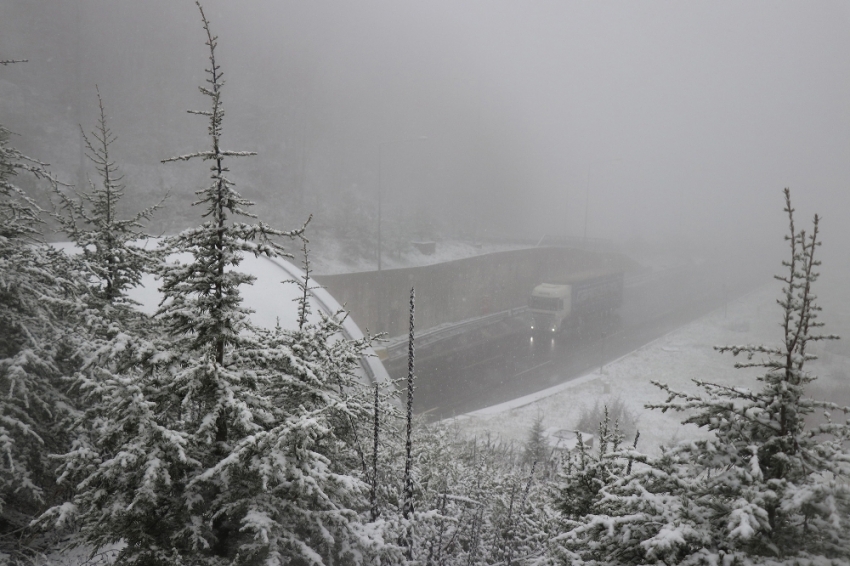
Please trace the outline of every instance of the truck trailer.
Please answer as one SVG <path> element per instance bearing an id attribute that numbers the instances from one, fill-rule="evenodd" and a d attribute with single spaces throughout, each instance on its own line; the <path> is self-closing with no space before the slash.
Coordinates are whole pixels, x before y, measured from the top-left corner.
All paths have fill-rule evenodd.
<path id="1" fill-rule="evenodd" d="M 529 301 L 529 309 L 531 316 L 531 330 L 536 333 L 556 333 L 567 327 L 579 327 L 590 319 L 608 316 L 622 304 L 624 274 L 620 272 L 608 273 L 586 273 L 560 281 L 540 284 L 534 288 Z"/>

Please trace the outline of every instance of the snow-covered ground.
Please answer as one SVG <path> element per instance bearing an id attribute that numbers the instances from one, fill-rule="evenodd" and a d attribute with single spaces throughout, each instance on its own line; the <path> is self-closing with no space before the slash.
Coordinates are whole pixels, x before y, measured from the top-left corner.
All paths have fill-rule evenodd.
<path id="1" fill-rule="evenodd" d="M 644 404 L 662 402 L 666 397 L 651 381 L 664 382 L 681 391 L 697 392 L 693 378 L 734 386 L 758 387 L 757 376 L 761 373 L 756 369 L 734 369 L 735 357 L 714 351 L 714 346 L 736 344 L 777 344 L 782 337 L 779 325 L 781 313 L 776 301 L 780 293 L 779 284 L 771 284 L 755 291 L 700 319 L 676 330 L 594 372 L 544 391 L 458 417 L 458 423 L 470 436 L 495 435 L 506 441 L 524 442 L 535 420 L 540 417 L 544 428 L 575 429 L 583 415 L 598 407 L 620 403 L 636 418 L 636 425 L 641 435 L 639 449 L 656 454 L 660 446 L 705 434 L 692 425 L 681 426 L 682 414 L 645 409 Z M 812 389 L 812 396 L 848 403 L 840 398 L 848 392 L 847 377 L 850 373 L 850 349 L 840 342 L 814 344 L 812 351 L 821 358 L 809 364 L 809 370 L 820 377 Z M 832 310 L 823 314 L 842 328 L 829 325 L 825 331 L 841 333 L 849 324 L 847 301 L 836 301 L 833 294 Z"/>

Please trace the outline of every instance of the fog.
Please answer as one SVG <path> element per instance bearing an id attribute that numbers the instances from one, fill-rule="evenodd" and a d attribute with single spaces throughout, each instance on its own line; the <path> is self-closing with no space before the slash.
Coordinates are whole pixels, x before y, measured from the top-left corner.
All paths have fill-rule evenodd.
<path id="1" fill-rule="evenodd" d="M 209 0 L 204 4 L 220 42 L 218 51 L 227 82 L 225 134 L 228 147 L 260 153 L 233 166 L 244 195 L 261 203 L 260 216 L 292 227 L 314 212 L 318 232 L 346 227 L 349 235 L 371 233 L 375 222 L 380 178 L 387 234 L 406 229 L 415 237 L 538 238 L 545 234 L 608 239 L 623 243 L 648 242 L 742 250 L 780 247 L 784 226 L 781 189 L 790 186 L 802 218 L 821 211 L 826 250 L 845 253 L 850 235 L 850 8 L 842 2 L 668 2 L 614 3 L 546 1 L 306 2 Z M 29 59 L 29 64 L 0 67 L 1 120 L 21 135 L 19 146 L 48 162 L 71 183 L 80 178 L 76 123 L 94 126 L 98 84 L 119 141 L 115 148 L 139 203 L 170 190 L 174 210 L 191 200 L 193 190 L 204 183 L 204 168 L 159 164 L 162 158 L 203 147 L 204 122 L 184 111 L 205 104 L 197 90 L 207 64 L 203 33 L 193 2 L 104 0 L 50 1 L 4 0 L 0 6 L 0 58 Z M 163 229 L 179 228 L 193 212 L 172 212 Z"/>

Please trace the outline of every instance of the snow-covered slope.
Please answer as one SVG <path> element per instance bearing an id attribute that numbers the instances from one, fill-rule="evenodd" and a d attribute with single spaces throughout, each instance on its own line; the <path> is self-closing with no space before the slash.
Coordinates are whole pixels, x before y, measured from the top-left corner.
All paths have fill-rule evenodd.
<path id="1" fill-rule="evenodd" d="M 542 418 L 543 428 L 575 429 L 581 419 L 598 406 L 621 404 L 636 418 L 636 425 L 641 434 L 640 447 L 644 452 L 657 453 L 659 446 L 697 437 L 704 433 L 695 427 L 680 425 L 682 415 L 644 409 L 644 404 L 664 401 L 664 394 L 650 382 L 664 382 L 679 390 L 697 392 L 692 380 L 699 379 L 734 386 L 757 388 L 759 370 L 734 369 L 735 358 L 717 353 L 713 346 L 733 344 L 775 344 L 782 334 L 778 325 L 781 312 L 774 301 L 779 295 L 779 284 L 771 284 L 751 293 L 696 321 L 668 334 L 608 365 L 584 376 L 540 392 L 458 417 L 458 424 L 472 435 L 494 434 L 507 441 L 524 442 L 535 419 Z M 812 396 L 850 405 L 850 389 L 846 380 L 850 373 L 850 351 L 840 342 L 813 345 L 812 351 L 821 358 L 807 366 L 819 378 L 810 389 Z M 826 292 L 833 300 L 834 308 L 824 304 L 828 332 L 844 333 L 850 327 L 846 301 L 837 300 L 835 293 Z M 838 291 L 843 297 L 848 291 Z"/>

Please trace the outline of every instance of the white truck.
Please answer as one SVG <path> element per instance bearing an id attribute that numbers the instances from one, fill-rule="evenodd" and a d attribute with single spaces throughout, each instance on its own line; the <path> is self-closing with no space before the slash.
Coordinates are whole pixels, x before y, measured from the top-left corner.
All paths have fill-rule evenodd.
<path id="1" fill-rule="evenodd" d="M 605 316 L 619 307 L 622 302 L 624 276 L 622 272 L 606 273 L 593 272 L 580 274 L 563 281 L 541 284 L 535 287 L 530 297 L 529 308 L 531 315 L 531 330 L 536 333 L 555 333 L 570 325 L 577 327 L 591 318 Z"/>

